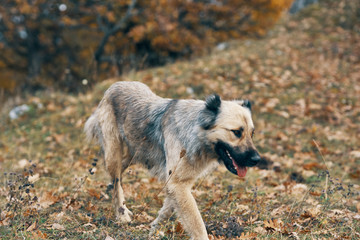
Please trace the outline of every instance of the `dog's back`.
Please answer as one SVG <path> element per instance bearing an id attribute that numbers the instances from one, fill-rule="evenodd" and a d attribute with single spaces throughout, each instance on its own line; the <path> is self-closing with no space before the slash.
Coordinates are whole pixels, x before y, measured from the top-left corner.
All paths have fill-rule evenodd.
<path id="1" fill-rule="evenodd" d="M 95 140 L 100 144 L 105 153 L 117 148 L 120 144 L 128 154 L 126 160 L 131 159 L 131 164 L 140 163 L 150 170 L 152 174 L 161 177 L 165 163 L 165 157 L 163 149 L 163 137 L 161 129 L 161 125 L 164 114 L 171 106 L 175 100 L 161 98 L 153 93 L 147 86 L 139 82 L 117 82 L 110 87 L 105 93 L 98 107 L 85 124 L 85 131 L 88 140 Z M 108 151 L 104 150 L 108 147 Z"/>
<path id="2" fill-rule="evenodd" d="M 137 108 L 139 110 L 148 104 L 146 103 L 158 98 L 147 86 L 139 82 L 116 82 L 106 91 L 103 98 L 95 111 L 86 122 L 84 129 L 88 141 L 98 141 L 101 146 L 103 146 L 102 137 L 101 125 L 107 122 L 113 122 L 115 126 L 119 124 L 124 124 L 125 119 L 129 110 L 127 106 L 131 104 L 133 108 Z M 115 123 L 115 122 L 118 120 L 121 122 Z"/>

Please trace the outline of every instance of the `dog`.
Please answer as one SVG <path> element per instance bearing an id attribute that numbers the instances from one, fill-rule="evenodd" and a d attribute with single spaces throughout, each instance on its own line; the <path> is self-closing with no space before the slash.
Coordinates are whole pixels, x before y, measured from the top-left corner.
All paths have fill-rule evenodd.
<path id="1" fill-rule="evenodd" d="M 140 163 L 149 170 L 151 174 L 161 180 L 166 182 L 166 197 L 157 217 L 151 224 L 150 236 L 155 231 L 159 224 L 168 218 L 175 211 L 186 232 L 194 239 L 199 240 L 208 239 L 207 232 L 195 200 L 191 193 L 191 188 L 198 178 L 222 164 L 232 173 L 244 178 L 248 168 L 256 165 L 260 160 L 260 156 L 253 143 L 254 126 L 251 115 L 251 103 L 247 100 L 224 101 L 216 94 L 208 96 L 205 101 L 199 100 L 178 100 L 158 97 L 145 84 L 138 82 L 123 82 L 115 82 L 105 93 L 97 108 L 85 124 L 84 130 L 89 141 L 96 140 L 103 149 L 106 168 L 110 175 L 114 184 L 114 190 L 113 203 L 117 220 L 122 223 L 131 221 L 131 211 L 126 207 L 123 190 L 121 185 L 123 172 L 130 165 Z"/>

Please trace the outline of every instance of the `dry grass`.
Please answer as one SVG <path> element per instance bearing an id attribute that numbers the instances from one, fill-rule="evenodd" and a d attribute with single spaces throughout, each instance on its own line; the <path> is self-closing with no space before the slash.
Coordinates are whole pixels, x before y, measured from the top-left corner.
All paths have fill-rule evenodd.
<path id="1" fill-rule="evenodd" d="M 119 79 L 141 81 L 148 84 L 158 95 L 177 98 L 200 98 L 217 91 L 224 99 L 245 98 L 252 100 L 254 107 L 254 120 L 257 128 L 255 142 L 263 156 L 264 161 L 262 165 L 249 171 L 245 179 L 239 179 L 221 167 L 212 174 L 200 180 L 193 191 L 209 231 L 218 239 L 270 239 L 284 239 L 290 237 L 296 239 L 360 239 L 360 210 L 359 133 L 360 111 L 359 101 L 360 91 L 360 37 L 357 31 L 332 25 L 321 28 L 321 23 L 314 12 L 303 17 L 287 18 L 266 38 L 231 43 L 228 50 L 214 53 L 209 56 L 189 62 L 181 62 L 163 67 L 129 74 Z M 3 116 L 0 127 L 0 206 L 0 238 L 15 239 L 55 238 L 60 239 L 103 239 L 107 236 L 117 239 L 146 239 L 150 223 L 161 206 L 164 195 L 159 193 L 164 185 L 149 177 L 140 166 L 133 166 L 125 174 L 124 188 L 127 195 L 127 204 L 135 215 L 133 223 L 119 226 L 115 223 L 111 205 L 111 188 L 108 177 L 104 171 L 98 148 L 85 143 L 82 131 L 83 124 L 101 98 L 104 91 L 114 79 L 98 85 L 87 95 L 73 96 L 56 93 L 27 96 L 23 102 L 31 106 L 31 111 L 19 119 L 12 121 Z M 174 215 L 158 232 L 158 239 L 187 239 Z M 99 157 L 99 161 L 92 160 Z"/>

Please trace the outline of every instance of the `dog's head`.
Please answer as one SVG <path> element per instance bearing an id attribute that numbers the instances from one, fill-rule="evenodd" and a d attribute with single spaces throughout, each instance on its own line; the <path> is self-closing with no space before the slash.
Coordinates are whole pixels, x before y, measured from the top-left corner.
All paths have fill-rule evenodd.
<path id="1" fill-rule="evenodd" d="M 252 140 L 255 130 L 251 115 L 251 105 L 248 100 L 232 101 L 222 101 L 218 95 L 211 95 L 206 99 L 204 108 L 200 118 L 200 123 L 206 134 L 208 141 L 213 145 L 215 153 L 219 156 L 219 161 L 223 162 L 227 169 L 234 174 L 243 177 L 246 175 L 247 167 L 255 166 L 260 160 L 260 156 L 255 147 Z"/>

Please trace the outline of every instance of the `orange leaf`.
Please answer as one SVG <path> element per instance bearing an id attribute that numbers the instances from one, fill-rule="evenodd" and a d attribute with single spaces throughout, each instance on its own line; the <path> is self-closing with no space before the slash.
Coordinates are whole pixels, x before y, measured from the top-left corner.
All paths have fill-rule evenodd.
<path id="1" fill-rule="evenodd" d="M 44 195 L 39 198 L 39 204 L 40 208 L 44 209 L 49 207 L 51 205 L 55 203 L 59 200 L 59 198 L 55 196 L 54 197 L 52 192 L 46 192 Z"/>
<path id="2" fill-rule="evenodd" d="M 242 232 L 239 238 L 238 236 L 236 239 L 243 239 L 241 240 L 245 239 L 247 240 L 256 238 L 257 236 L 257 234 L 255 233 L 251 233 L 247 232 L 247 233 Z"/>
<path id="3" fill-rule="evenodd" d="M 89 212 L 96 212 L 97 210 L 97 206 L 92 204 L 90 201 L 89 201 L 86 207 L 84 208 Z"/>
<path id="4" fill-rule="evenodd" d="M 86 191 L 90 194 L 89 195 L 94 197 L 98 199 L 100 199 L 101 195 L 99 192 L 94 189 L 89 189 Z"/>
<path id="5" fill-rule="evenodd" d="M 181 223 L 178 223 L 175 228 L 175 232 L 178 233 L 183 233 L 184 231 L 183 227 L 182 227 Z"/>
<path id="6" fill-rule="evenodd" d="M 39 230 L 35 231 L 37 232 L 32 232 L 32 234 L 35 240 L 36 239 L 47 239 L 47 234 L 42 232 Z"/>
<path id="7" fill-rule="evenodd" d="M 310 195 L 315 196 L 320 196 L 323 194 L 319 192 L 309 192 Z"/>
<path id="8" fill-rule="evenodd" d="M 31 231 L 35 230 L 37 226 L 36 222 L 36 220 L 33 224 L 28 227 L 26 231 Z"/>
<path id="9" fill-rule="evenodd" d="M 306 170 L 321 169 L 325 169 L 325 166 L 316 162 L 311 162 L 313 163 L 308 163 L 303 165 L 303 168 Z"/>
<path id="10" fill-rule="evenodd" d="M 282 232 L 283 228 L 283 224 L 282 221 L 276 220 L 278 219 L 275 219 L 267 221 L 265 219 L 264 223 L 264 227 L 267 231 L 274 232 L 272 231 Z"/>

